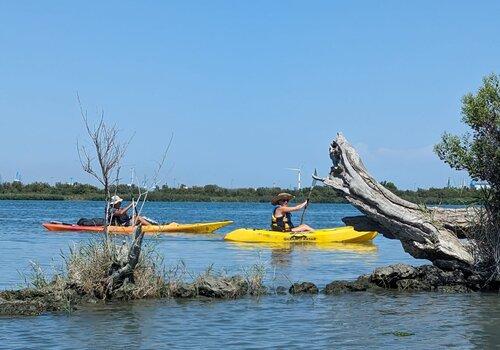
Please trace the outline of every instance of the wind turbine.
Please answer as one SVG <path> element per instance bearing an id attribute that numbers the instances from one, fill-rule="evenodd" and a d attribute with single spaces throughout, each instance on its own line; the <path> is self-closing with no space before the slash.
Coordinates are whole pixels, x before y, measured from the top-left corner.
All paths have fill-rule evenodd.
<path id="1" fill-rule="evenodd" d="M 135 168 L 133 165 L 130 169 L 131 173 L 131 179 L 129 185 L 129 187 L 132 187 L 134 185 L 135 175 Z"/>
<path id="2" fill-rule="evenodd" d="M 297 172 L 297 190 L 300 190 L 301 188 L 301 169 L 299 168 L 286 168 L 284 169 L 289 170 Z"/>

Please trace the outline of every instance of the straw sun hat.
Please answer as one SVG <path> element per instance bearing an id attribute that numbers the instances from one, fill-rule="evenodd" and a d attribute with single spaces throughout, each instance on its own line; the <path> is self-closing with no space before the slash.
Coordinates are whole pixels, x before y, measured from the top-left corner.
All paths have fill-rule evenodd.
<path id="1" fill-rule="evenodd" d="M 273 197 L 271 201 L 272 204 L 275 205 L 279 204 L 280 201 L 285 200 L 289 201 L 294 198 L 294 196 L 288 193 L 279 193 L 279 194 Z"/>

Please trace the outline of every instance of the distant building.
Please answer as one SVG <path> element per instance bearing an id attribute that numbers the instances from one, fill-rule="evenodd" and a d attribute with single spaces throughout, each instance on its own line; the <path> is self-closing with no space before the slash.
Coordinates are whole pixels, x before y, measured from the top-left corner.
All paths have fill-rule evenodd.
<path id="1" fill-rule="evenodd" d="M 487 189 L 491 187 L 489 183 L 485 181 L 478 181 L 472 180 L 470 184 L 470 188 L 473 189 L 479 190 L 480 189 Z"/>

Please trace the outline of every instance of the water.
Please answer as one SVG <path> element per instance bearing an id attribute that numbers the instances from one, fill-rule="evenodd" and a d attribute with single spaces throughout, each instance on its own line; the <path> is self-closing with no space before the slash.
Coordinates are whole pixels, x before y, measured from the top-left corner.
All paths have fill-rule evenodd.
<path id="1" fill-rule="evenodd" d="M 427 348 L 441 346 L 460 348 L 496 348 L 500 342 L 497 330 L 500 325 L 500 303 L 497 295 L 472 294 L 468 295 L 450 295 L 434 293 L 385 293 L 354 293 L 337 296 L 269 296 L 234 300 L 199 301 L 152 300 L 89 306 L 70 314 L 47 314 L 37 317 L 0 319 L 0 348 L 118 348 L 133 347 L 146 349 L 195 347 L 218 348 L 225 346 L 236 348 L 329 348 L 343 346 L 354 348 Z M 164 221 L 190 222 L 232 219 L 236 223 L 212 235 L 166 235 L 149 239 L 165 257 L 165 265 L 174 267 L 181 259 L 193 273 L 203 272 L 210 264 L 217 270 L 240 273 L 257 262 L 267 267 L 266 285 L 289 285 L 291 281 L 311 281 L 321 287 L 335 279 L 352 279 L 379 266 L 400 262 L 416 265 L 428 262 L 414 259 L 403 251 L 398 241 L 377 237 L 372 245 L 365 245 L 355 248 L 336 245 L 328 246 L 296 246 L 290 249 L 275 249 L 268 246 L 222 242 L 223 233 L 237 227 L 265 227 L 269 225 L 270 205 L 249 203 L 147 203 L 145 210 L 147 216 Z M 60 251 L 66 251 L 70 245 L 88 240 L 92 235 L 84 233 L 53 233 L 44 231 L 39 223 L 54 219 L 71 222 L 83 216 L 99 216 L 102 212 L 101 203 L 89 202 L 0 201 L 0 289 L 16 288 L 23 284 L 23 278 L 18 271 L 27 272 L 30 259 L 38 262 L 48 270 L 61 264 Z M 341 217 L 358 213 L 352 206 L 339 204 L 314 204 L 308 210 L 306 222 L 315 227 L 341 226 Z M 397 337 L 394 332 L 409 332 L 411 336 Z"/>

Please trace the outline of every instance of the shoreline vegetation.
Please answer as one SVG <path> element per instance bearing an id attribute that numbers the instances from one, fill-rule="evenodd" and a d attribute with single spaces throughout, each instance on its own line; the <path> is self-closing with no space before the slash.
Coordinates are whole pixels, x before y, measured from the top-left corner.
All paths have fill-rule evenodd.
<path id="1" fill-rule="evenodd" d="M 107 290 L 107 272 L 116 262 L 113 256 L 126 254 L 127 247 L 110 245 L 95 241 L 91 241 L 70 251 L 69 255 L 65 257 L 65 266 L 49 280 L 38 264 L 32 264 L 33 271 L 27 280 L 27 287 L 21 290 L 0 290 L 0 316 L 34 316 L 49 312 L 69 314 L 90 304 L 103 303 L 109 301 L 124 301 L 144 299 L 234 299 L 246 297 L 259 297 L 268 295 L 315 295 L 320 293 L 333 296 L 353 292 L 433 292 L 444 293 L 499 292 L 500 283 L 496 282 L 485 286 L 483 277 L 470 270 L 465 272 L 452 269 L 444 269 L 431 265 L 413 266 L 400 263 L 377 268 L 370 274 L 360 276 L 353 280 L 335 280 L 321 288 L 311 282 L 305 281 L 290 282 L 289 286 L 275 285 L 267 286 L 263 284 L 267 269 L 258 263 L 243 270 L 241 274 L 231 275 L 208 268 L 198 276 L 190 273 L 182 261 L 176 266 L 169 269 L 161 268 L 161 258 L 151 249 L 146 248 L 146 254 L 142 254 L 138 264 L 124 282 L 111 292 Z"/>
<path id="2" fill-rule="evenodd" d="M 307 197 L 310 188 L 303 188 L 299 191 L 274 187 L 246 188 L 225 188 L 214 185 L 172 188 L 167 186 L 158 187 L 148 192 L 148 201 L 185 202 L 268 202 L 277 192 L 291 192 L 299 202 Z M 76 183 L 71 184 L 61 183 L 51 184 L 40 182 L 25 184 L 18 182 L 5 182 L 0 185 L 0 200 L 79 200 L 102 201 L 104 197 L 104 190 L 89 184 Z M 451 187 L 410 190 L 399 190 L 392 182 L 381 182 L 384 186 L 400 197 L 413 203 L 433 205 L 470 205 L 477 204 L 480 194 L 479 190 L 464 187 L 460 188 Z M 338 195 L 332 188 L 325 186 L 318 186 L 312 191 L 311 202 L 316 203 L 348 203 L 345 199 Z M 119 185 L 117 191 L 126 201 L 138 196 L 139 188 L 136 186 Z M 116 191 L 113 186 L 112 192 Z"/>

